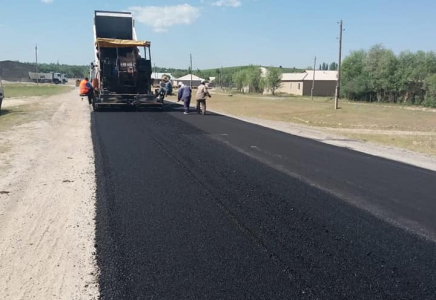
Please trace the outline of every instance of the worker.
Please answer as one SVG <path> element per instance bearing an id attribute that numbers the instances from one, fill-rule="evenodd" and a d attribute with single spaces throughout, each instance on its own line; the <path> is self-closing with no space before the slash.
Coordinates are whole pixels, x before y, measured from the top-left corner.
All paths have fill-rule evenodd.
<path id="1" fill-rule="evenodd" d="M 94 90 L 88 78 L 84 78 L 80 83 L 79 88 L 80 94 L 81 96 L 85 96 L 85 94 L 88 98 L 89 105 L 90 104 L 92 104 L 92 101 L 94 97 Z"/>
<path id="2" fill-rule="evenodd" d="M 177 85 L 179 86 L 178 95 L 178 102 L 181 101 L 183 101 L 184 105 L 184 114 L 189 114 L 189 109 L 191 100 L 192 92 L 191 88 L 189 86 L 185 86 L 182 81 Z"/>
<path id="3" fill-rule="evenodd" d="M 201 83 L 198 88 L 196 96 L 196 103 L 197 101 L 196 109 L 199 114 L 202 112 L 203 115 L 207 114 L 206 113 L 206 97 L 212 98 L 208 90 L 208 88 L 205 80 L 201 80 Z M 202 106 L 202 110 L 200 110 L 200 106 Z"/>
<path id="4" fill-rule="evenodd" d="M 173 88 L 170 78 L 165 76 L 162 80 L 161 83 L 161 87 L 158 92 L 158 93 L 156 94 L 165 96 L 168 95 L 172 95 L 173 93 Z"/>

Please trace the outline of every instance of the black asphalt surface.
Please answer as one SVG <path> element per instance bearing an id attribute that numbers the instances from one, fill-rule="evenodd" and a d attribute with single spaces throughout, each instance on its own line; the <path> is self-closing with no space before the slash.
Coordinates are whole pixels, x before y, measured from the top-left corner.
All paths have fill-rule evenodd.
<path id="1" fill-rule="evenodd" d="M 436 172 L 426 170 L 305 139 L 217 115 L 183 115 L 178 107 L 165 112 L 101 112 L 92 114 L 92 129 L 96 160 L 97 192 L 96 241 L 102 299 L 436 299 Z"/>

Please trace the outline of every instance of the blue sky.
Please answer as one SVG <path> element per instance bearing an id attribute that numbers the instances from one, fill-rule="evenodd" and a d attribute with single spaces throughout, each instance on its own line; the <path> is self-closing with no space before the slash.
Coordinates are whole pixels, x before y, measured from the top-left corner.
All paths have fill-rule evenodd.
<path id="1" fill-rule="evenodd" d="M 296 0 L 169 0 L 165 1 L 141 0 L 0 0 L 0 60 L 34 61 L 34 45 L 38 43 L 40 61 L 76 64 L 89 64 L 93 58 L 93 34 L 92 27 L 94 10 L 135 11 L 137 20 L 136 28 L 139 39 L 152 41 L 153 62 L 158 66 L 188 68 L 190 52 L 194 58 L 194 68 L 210 68 L 254 64 L 304 68 L 311 65 L 315 54 L 320 62 L 337 61 L 338 42 L 337 37 L 339 31 L 337 21 L 344 19 L 344 56 L 352 50 L 364 48 L 380 43 L 398 53 L 404 50 L 435 50 L 436 0 L 417 0 L 413 1 L 399 0 L 315 0 L 308 1 Z"/>

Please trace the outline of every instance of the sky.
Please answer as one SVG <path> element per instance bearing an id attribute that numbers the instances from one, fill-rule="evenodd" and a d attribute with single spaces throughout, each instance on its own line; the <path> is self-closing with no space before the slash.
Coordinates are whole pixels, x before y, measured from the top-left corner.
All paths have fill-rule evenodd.
<path id="1" fill-rule="evenodd" d="M 35 61 L 34 48 L 38 44 L 39 61 L 48 63 L 89 64 L 93 59 L 93 14 L 95 10 L 130 11 L 134 13 L 138 39 L 151 41 L 153 63 L 161 67 L 185 68 L 189 67 L 189 55 L 193 54 L 193 69 L 201 69 L 254 64 L 255 65 L 305 68 L 312 65 L 315 55 L 319 63 L 338 61 L 339 19 L 344 21 L 343 44 L 344 57 L 353 50 L 367 49 L 376 44 L 380 43 L 397 53 L 406 50 L 435 51 L 436 0 L 313 0 L 309 1 L 295 0 L 121 0 L 0 0 L 0 60 L 15 60 L 31 62 Z"/>

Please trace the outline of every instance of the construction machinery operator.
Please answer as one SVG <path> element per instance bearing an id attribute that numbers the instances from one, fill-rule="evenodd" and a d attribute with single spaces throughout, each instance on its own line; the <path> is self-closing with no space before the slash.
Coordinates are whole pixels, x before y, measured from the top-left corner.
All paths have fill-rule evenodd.
<path id="1" fill-rule="evenodd" d="M 87 96 L 89 104 L 92 104 L 92 101 L 94 97 L 94 89 L 89 81 L 89 79 L 88 78 L 84 78 L 80 83 L 79 87 L 80 95 L 81 96 Z"/>

